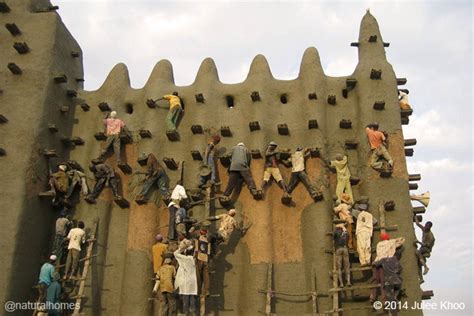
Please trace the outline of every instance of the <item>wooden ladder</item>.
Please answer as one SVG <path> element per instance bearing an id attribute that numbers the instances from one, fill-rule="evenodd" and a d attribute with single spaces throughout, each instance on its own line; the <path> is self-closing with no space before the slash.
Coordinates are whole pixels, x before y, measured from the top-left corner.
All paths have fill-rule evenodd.
<path id="1" fill-rule="evenodd" d="M 75 296 L 76 302 L 74 311 L 71 315 L 80 315 L 81 306 L 82 302 L 82 298 L 84 297 L 84 293 L 86 282 L 87 277 L 89 272 L 89 268 L 92 262 L 93 257 L 92 253 L 95 241 L 96 241 L 96 237 L 98 226 L 98 222 L 95 222 L 93 226 L 92 232 L 88 241 L 88 245 L 87 249 L 86 256 L 83 260 L 84 260 L 84 265 L 79 285 L 79 289 L 77 295 Z"/>

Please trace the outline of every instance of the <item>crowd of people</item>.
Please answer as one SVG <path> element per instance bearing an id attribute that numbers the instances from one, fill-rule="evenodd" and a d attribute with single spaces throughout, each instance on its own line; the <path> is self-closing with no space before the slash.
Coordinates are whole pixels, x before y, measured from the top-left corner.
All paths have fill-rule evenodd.
<path id="1" fill-rule="evenodd" d="M 169 212 L 168 234 L 165 238 L 162 234 L 156 235 L 156 242 L 152 247 L 153 268 L 155 282 L 152 293 L 160 298 L 162 315 L 176 315 L 178 306 L 187 314 L 196 312 L 199 297 L 210 296 L 209 265 L 211 259 L 219 255 L 235 230 L 247 231 L 237 222 L 232 195 L 244 182 L 255 200 L 262 200 L 273 179 L 283 191 L 282 202 L 288 205 L 292 200 L 291 194 L 301 181 L 311 197 L 316 201 L 321 199 L 322 191 L 311 179 L 306 170 L 306 161 L 310 156 L 311 148 L 297 147 L 294 152 L 277 150 L 278 144 L 271 141 L 264 152 L 264 165 L 262 187 L 257 188 L 250 169 L 251 152 L 241 141 L 229 151 L 228 182 L 223 194 L 219 196 L 220 203 L 229 211 L 200 221 L 189 216 L 189 209 L 194 206 L 181 178 L 173 189 L 169 190 L 169 178 L 153 153 L 146 155 L 146 169 L 143 186 L 134 201 L 139 204 L 146 204 L 149 200 L 148 196 L 153 186 L 157 187 Z M 121 163 L 121 134 L 126 127 L 124 122 L 116 117 L 118 113 L 111 111 L 104 120 L 106 143 L 98 158 L 93 160 L 89 167 L 96 180 L 93 190 L 89 190 L 85 172 L 79 164 L 72 160 L 59 164 L 57 172 L 51 174 L 49 184 L 54 203 L 65 207 L 56 222 L 53 250 L 48 262 L 41 267 L 39 282 L 40 300 L 58 300 L 58 280 L 73 280 L 77 277 L 81 248 L 87 240 L 83 222 L 79 221 L 74 225 L 66 211 L 71 205 L 70 198 L 76 188 L 80 188 L 85 200 L 89 203 L 95 203 L 103 188 L 110 185 L 115 200 L 122 200 L 118 185 L 120 179 L 112 166 L 105 161 L 108 150 L 113 147 L 117 164 Z M 373 267 L 373 283 L 381 285 L 372 289 L 370 298 L 373 302 L 377 296 L 377 290 L 381 290 L 382 300 L 395 300 L 401 289 L 401 272 L 399 247 L 405 242 L 403 238 L 390 239 L 386 232 L 380 234 L 376 249 L 376 257 L 372 260 L 372 246 L 373 231 L 377 221 L 370 211 L 368 200 L 360 199 L 355 201 L 351 185 L 351 173 L 349 169 L 348 158 L 344 153 L 337 153 L 332 161 L 320 156 L 327 167 L 335 171 L 337 180 L 333 210 L 336 221 L 333 234 L 338 282 L 340 287 L 352 287 L 350 252 L 357 252 L 361 267 Z M 366 132 L 371 151 L 370 166 L 379 171 L 393 169 L 394 162 L 387 149 L 388 134 L 380 130 L 377 122 L 367 124 Z M 199 177 L 199 186 L 201 190 L 220 185 L 217 169 L 217 147 L 221 139 L 219 135 L 212 135 L 206 147 Z M 429 271 L 425 261 L 430 255 L 434 242 L 431 221 L 422 226 L 416 217 L 416 225 L 422 229 L 423 235 L 420 247 L 416 252 L 420 268 L 420 279 Z M 176 131 L 178 120 L 183 111 L 178 92 L 159 99 L 146 101 L 150 106 L 161 100 L 167 100 L 169 111 L 167 122 L 167 130 Z M 280 170 L 281 164 L 292 169 L 288 184 L 284 179 Z M 58 264 L 67 253 L 63 277 L 59 276 Z M 211 221 L 218 221 L 218 230 L 214 233 L 210 232 Z M 402 90 L 400 104 L 408 102 Z"/>

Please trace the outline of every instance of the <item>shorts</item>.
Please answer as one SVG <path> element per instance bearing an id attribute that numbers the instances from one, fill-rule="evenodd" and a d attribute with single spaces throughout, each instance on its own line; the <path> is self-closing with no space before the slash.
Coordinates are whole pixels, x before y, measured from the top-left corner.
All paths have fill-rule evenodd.
<path id="1" fill-rule="evenodd" d="M 269 181 L 272 176 L 274 178 L 276 182 L 279 182 L 283 180 L 282 176 L 280 172 L 279 168 L 271 167 L 266 167 L 264 171 L 264 176 L 263 180 L 267 182 Z"/>

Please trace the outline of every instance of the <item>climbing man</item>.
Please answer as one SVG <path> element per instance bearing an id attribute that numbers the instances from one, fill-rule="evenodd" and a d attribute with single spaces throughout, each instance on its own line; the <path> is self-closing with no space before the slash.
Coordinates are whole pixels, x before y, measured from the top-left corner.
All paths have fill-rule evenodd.
<path id="1" fill-rule="evenodd" d="M 409 103 L 408 98 L 409 90 L 407 89 L 399 89 L 398 92 L 399 101 L 399 105 L 401 110 L 410 110 L 412 109 Z"/>
<path id="2" fill-rule="evenodd" d="M 104 147 L 102 150 L 100 155 L 98 159 L 100 161 L 105 161 L 105 156 L 109 148 L 109 147 L 113 146 L 113 150 L 115 155 L 117 164 L 120 164 L 121 160 L 121 154 L 120 156 L 121 147 L 121 143 L 120 134 L 125 125 L 124 121 L 116 118 L 117 112 L 112 110 L 106 117 L 103 121 L 103 123 L 106 129 L 106 142 Z"/>
<path id="3" fill-rule="evenodd" d="M 346 229 L 344 224 L 337 224 L 334 232 L 333 233 L 333 237 L 335 245 L 336 269 L 338 273 L 338 277 L 340 288 L 344 287 L 342 275 L 343 269 L 346 277 L 346 286 L 352 286 L 350 278 L 350 266 L 349 255 L 347 247 L 347 243 L 349 238 L 349 235 Z"/>
<path id="4" fill-rule="evenodd" d="M 176 240 L 177 238 L 176 223 L 176 214 L 179 208 L 179 204 L 177 204 L 173 199 L 168 205 L 169 214 L 168 235 L 168 239 L 171 240 Z"/>
<path id="5" fill-rule="evenodd" d="M 402 246 L 405 241 L 403 237 L 392 239 L 390 237 L 386 232 L 382 232 L 379 237 L 380 241 L 377 243 L 376 250 L 376 257 L 372 263 L 373 271 L 372 284 L 384 284 L 384 272 L 380 261 L 385 258 L 394 257 L 398 248 Z M 371 303 L 375 302 L 376 298 L 377 298 L 378 288 L 371 289 L 370 300 Z M 383 286 L 380 288 L 381 292 L 381 300 L 385 302 L 386 296 L 385 287 Z"/>
<path id="6" fill-rule="evenodd" d="M 58 171 L 54 173 L 50 173 L 49 183 L 50 189 L 49 191 L 45 192 L 49 196 L 53 196 L 53 203 L 56 204 L 65 197 L 68 191 L 69 187 L 69 178 L 66 172 L 68 167 L 62 163 L 58 165 Z"/>
<path id="7" fill-rule="evenodd" d="M 82 192 L 83 196 L 87 196 L 89 192 L 86 176 L 83 169 L 80 164 L 73 160 L 68 160 L 67 163 L 68 169 L 67 174 L 70 180 L 70 184 L 65 198 L 69 199 L 73 193 L 76 187 L 80 187 Z"/>
<path id="8" fill-rule="evenodd" d="M 182 180 L 178 180 L 171 194 L 171 200 L 177 204 L 178 205 L 182 206 L 186 206 L 189 201 L 186 191 L 185 187 L 183 186 L 183 182 Z"/>
<path id="9" fill-rule="evenodd" d="M 175 289 L 174 284 L 176 276 L 176 268 L 172 265 L 172 261 L 170 258 L 166 258 L 163 263 L 156 275 L 157 280 L 159 283 L 159 289 L 161 293 L 160 299 L 161 303 L 161 315 L 166 316 L 172 316 L 176 315 L 176 300 L 174 294 Z"/>
<path id="10" fill-rule="evenodd" d="M 71 224 L 71 222 L 68 217 L 66 209 L 63 209 L 60 213 L 55 225 L 55 237 L 53 247 L 53 252 L 57 257 L 60 261 L 63 253 L 64 247 L 64 242 L 67 232 L 68 229 Z"/>
<path id="11" fill-rule="evenodd" d="M 165 100 L 169 102 L 169 106 L 163 106 L 157 105 L 158 107 L 163 108 L 169 109 L 166 119 L 167 129 L 169 131 L 175 131 L 177 128 L 177 122 L 181 114 L 184 113 L 180 97 L 179 98 L 178 92 L 174 91 L 171 95 L 166 95 L 154 101 L 150 100 L 155 104 L 156 101 Z"/>
<path id="12" fill-rule="evenodd" d="M 49 286 L 47 290 L 46 301 L 46 305 L 48 313 L 48 316 L 57 316 L 61 315 L 61 310 L 59 306 L 58 308 L 58 303 L 60 303 L 61 287 L 60 283 L 59 282 L 60 278 L 60 274 L 58 272 L 54 272 L 53 276 L 53 280 L 51 284 Z"/>
<path id="13" fill-rule="evenodd" d="M 348 239 L 348 245 L 349 249 L 353 249 L 353 240 L 352 231 L 353 217 L 351 213 L 352 201 L 349 195 L 345 193 L 342 193 L 340 197 L 341 203 L 337 204 L 333 209 L 336 215 L 338 215 L 339 219 L 343 220 L 345 221 L 347 225 Z"/>
<path id="14" fill-rule="evenodd" d="M 310 155 L 310 148 L 303 149 L 302 147 L 298 147 L 288 160 L 282 162 L 290 166 L 291 163 L 292 170 L 287 191 L 290 195 L 301 181 L 313 199 L 315 198 L 319 193 L 311 182 L 305 169 L 305 164 L 306 160 Z"/>
<path id="15" fill-rule="evenodd" d="M 196 269 L 198 288 L 198 293 L 203 296 L 209 296 L 209 265 L 211 250 L 211 243 L 208 234 L 208 230 L 206 226 L 201 226 L 198 239 L 195 240 L 195 245 L 194 247 L 195 251 L 196 265 Z"/>
<path id="16" fill-rule="evenodd" d="M 214 135 L 211 140 L 207 145 L 204 155 L 204 164 L 210 168 L 210 184 L 213 185 L 218 183 L 217 177 L 216 160 L 216 146 L 220 141 L 221 139 L 219 135 Z M 204 176 L 200 175 L 200 182 L 199 187 L 203 187 L 209 179 L 209 176 Z"/>
<path id="17" fill-rule="evenodd" d="M 68 248 L 68 252 L 65 269 L 64 280 L 71 278 L 75 278 L 76 273 L 78 269 L 79 262 L 81 250 L 81 245 L 85 243 L 86 239 L 85 238 L 86 234 L 84 228 L 85 226 L 83 221 L 79 221 L 76 228 L 71 229 L 66 239 L 69 240 Z"/>
<path id="18" fill-rule="evenodd" d="M 329 162 L 329 167 L 335 168 L 336 172 L 337 181 L 336 190 L 337 201 L 340 202 L 340 197 L 343 192 L 348 195 L 353 202 L 353 195 L 350 180 L 351 174 L 348 165 L 348 159 L 346 155 L 336 154 L 335 159 Z"/>
<path id="19" fill-rule="evenodd" d="M 89 195 L 84 199 L 91 204 L 96 203 L 96 199 L 100 194 L 104 187 L 108 184 L 110 185 L 115 200 L 120 200 L 123 198 L 119 195 L 118 182 L 114 169 L 108 164 L 104 163 L 96 164 L 91 164 L 89 169 L 93 172 L 96 179 L 96 183 L 93 189 Z"/>
<path id="20" fill-rule="evenodd" d="M 155 284 L 152 293 L 155 294 L 158 292 L 159 282 L 160 284 L 157 274 L 163 263 L 164 258 L 163 256 L 164 254 L 167 250 L 167 245 L 163 243 L 163 237 L 160 233 L 155 236 L 156 243 L 152 246 L 152 254 L 153 268 L 155 275 Z"/>
<path id="21" fill-rule="evenodd" d="M 38 285 L 39 297 L 38 301 L 42 303 L 44 303 L 46 298 L 48 288 L 53 281 L 54 279 L 55 268 L 54 265 L 57 259 L 57 256 L 53 254 L 49 257 L 49 261 L 45 263 L 41 266 L 39 277 Z"/>
<path id="22" fill-rule="evenodd" d="M 418 260 L 420 280 L 420 284 L 424 282 L 423 275 L 426 275 L 428 273 L 429 269 L 426 263 L 427 258 L 429 258 L 433 247 L 435 242 L 435 239 L 431 229 L 433 225 L 431 221 L 426 222 L 424 226 L 420 224 L 419 220 L 415 215 L 415 222 L 418 227 L 422 230 L 422 240 L 421 242 L 417 240 L 414 244 L 420 244 L 420 248 L 417 249 L 416 253 Z M 424 269 L 423 273 L 421 273 L 422 266 Z"/>
<path id="23" fill-rule="evenodd" d="M 141 191 L 135 200 L 139 204 L 144 204 L 148 202 L 148 200 L 146 196 L 154 184 L 156 183 L 164 201 L 169 203 L 170 198 L 169 189 L 169 179 L 164 170 L 158 162 L 154 154 L 148 154 L 147 163 L 147 169 L 145 181 L 143 187 Z"/>
<path id="24" fill-rule="evenodd" d="M 272 177 L 278 184 L 285 194 L 288 194 L 288 190 L 285 182 L 284 181 L 279 168 L 279 153 L 280 152 L 276 151 L 277 145 L 275 142 L 271 141 L 267 147 L 265 154 L 265 166 L 263 178 L 262 191 L 266 191 L 265 190 L 268 184 Z"/>
<path id="25" fill-rule="evenodd" d="M 382 158 L 387 161 L 390 168 L 393 168 L 393 161 L 385 146 L 386 138 L 385 134 L 378 130 L 379 126 L 377 122 L 369 124 L 366 128 L 366 132 L 371 149 L 372 154 L 371 155 L 370 163 L 371 167 L 377 170 L 383 169 L 383 162 L 379 160 Z"/>
<path id="26" fill-rule="evenodd" d="M 246 184 L 251 193 L 255 198 L 257 193 L 256 186 L 250 170 L 251 155 L 247 147 L 245 147 L 244 143 L 240 143 L 232 148 L 231 155 L 231 163 L 229 169 L 229 178 L 227 186 L 222 198 L 224 201 L 228 201 L 230 198 L 230 196 L 237 185 L 239 183 L 243 180 Z"/>
<path id="27" fill-rule="evenodd" d="M 231 209 L 226 213 L 215 216 L 209 218 L 210 221 L 215 221 L 220 220 L 220 225 L 218 229 L 217 236 L 217 242 L 220 243 L 228 241 L 232 233 L 235 229 L 239 229 L 239 225 L 235 217 L 236 213 L 235 209 Z"/>
<path id="28" fill-rule="evenodd" d="M 356 232 L 357 250 L 361 266 L 366 266 L 370 265 L 371 261 L 371 240 L 373 232 L 373 217 L 371 213 L 367 210 L 363 210 L 357 215 L 356 228 Z"/>

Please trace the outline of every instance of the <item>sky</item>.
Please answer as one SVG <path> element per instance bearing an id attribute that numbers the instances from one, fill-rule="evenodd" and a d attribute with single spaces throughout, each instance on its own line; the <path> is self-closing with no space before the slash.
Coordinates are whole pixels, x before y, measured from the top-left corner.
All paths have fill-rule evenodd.
<path id="1" fill-rule="evenodd" d="M 192 84 L 203 59 L 211 56 L 216 63 L 221 81 L 225 83 L 238 83 L 245 79 L 254 55 L 261 54 L 266 56 L 273 74 L 277 79 L 292 79 L 297 77 L 304 49 L 313 46 L 318 49 L 325 74 L 332 76 L 343 76 L 351 74 L 357 64 L 357 49 L 350 46 L 350 42 L 357 41 L 360 22 L 368 7 L 378 21 L 383 40 L 391 43 L 386 55 L 398 76 L 409 79 L 406 86 L 410 91 L 410 103 L 415 110 L 408 126 L 403 126 L 404 138 L 418 138 L 414 157 L 407 157 L 409 173 L 421 173 L 422 177 L 417 193 L 431 191 L 431 201 L 423 220 L 432 220 L 436 243 L 428 263 L 430 270 L 421 288 L 434 290 L 435 296 L 429 303 L 456 302 L 465 304 L 464 310 L 425 310 L 425 315 L 473 315 L 473 256 L 472 252 L 473 222 L 473 132 L 472 128 L 473 82 L 473 5 L 470 1 L 233 1 L 109 1 L 53 0 L 64 22 L 83 50 L 86 90 L 97 90 L 115 64 L 123 62 L 128 66 L 133 88 L 142 88 L 156 63 L 163 58 L 172 61 L 176 85 L 184 86 Z"/>

